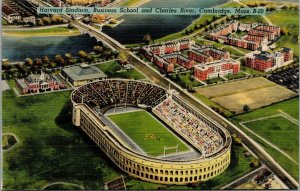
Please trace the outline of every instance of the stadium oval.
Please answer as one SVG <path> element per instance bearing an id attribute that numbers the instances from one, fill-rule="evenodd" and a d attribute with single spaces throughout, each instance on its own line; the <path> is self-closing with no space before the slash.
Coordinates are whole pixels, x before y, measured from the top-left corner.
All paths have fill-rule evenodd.
<path id="1" fill-rule="evenodd" d="M 118 167 L 132 177 L 145 181 L 162 184 L 184 185 L 208 180 L 222 173 L 230 165 L 231 143 L 231 138 L 228 131 L 177 96 L 163 88 L 150 83 L 140 81 L 120 79 L 108 79 L 86 84 L 74 90 L 71 95 L 71 99 L 73 106 L 73 115 L 72 120 L 74 125 L 80 127 L 101 149 Z M 123 138 L 110 127 L 105 117 L 105 112 L 113 108 L 126 106 L 146 109 L 161 120 L 182 139 L 202 155 L 198 157 L 184 160 L 163 158 L 155 157 L 142 154 L 133 149 Z M 186 114 L 190 117 L 186 122 L 186 116 L 176 119 L 180 121 L 180 125 L 176 125 L 173 120 L 167 118 L 179 109 L 182 114 L 180 116 Z M 184 130 L 180 129 L 186 125 L 190 125 Z"/>

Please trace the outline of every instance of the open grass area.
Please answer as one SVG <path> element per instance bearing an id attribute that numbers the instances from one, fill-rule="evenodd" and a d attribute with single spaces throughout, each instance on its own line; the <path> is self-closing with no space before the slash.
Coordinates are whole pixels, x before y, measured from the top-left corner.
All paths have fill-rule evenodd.
<path id="1" fill-rule="evenodd" d="M 246 73 L 240 72 L 236 74 L 229 74 L 226 76 L 225 77 L 229 80 L 237 79 L 246 77 L 248 75 L 244 74 Z"/>
<path id="2" fill-rule="evenodd" d="M 243 112 L 243 106 L 248 105 L 251 110 L 255 109 L 288 99 L 297 95 L 296 93 L 284 87 L 278 85 L 262 77 L 258 78 L 253 78 L 221 84 L 216 85 L 197 89 L 198 93 L 203 95 L 227 109 L 238 114 Z"/>
<path id="3" fill-rule="evenodd" d="M 146 78 L 145 77 L 145 76 L 135 69 L 125 70 L 125 68 L 120 64 L 116 61 L 111 61 L 103 63 L 96 65 L 96 66 L 104 72 L 108 77 L 113 78 L 119 78 L 132 79 L 137 80 Z"/>
<path id="4" fill-rule="evenodd" d="M 271 13 L 267 14 L 267 16 L 274 25 L 280 26 L 282 30 L 287 31 L 290 33 L 288 34 L 280 37 L 280 39 L 275 43 L 280 47 L 286 47 L 291 48 L 294 50 L 294 54 L 298 57 L 299 57 L 299 44 L 298 40 L 299 28 L 299 11 L 297 10 L 282 10 L 278 11 L 275 11 Z"/>
<path id="5" fill-rule="evenodd" d="M 145 111 L 133 111 L 135 112 L 122 113 L 118 114 L 108 115 L 109 118 L 130 137 L 136 144 L 140 146 L 145 153 L 150 156 L 156 156 L 163 155 L 164 151 L 164 146 L 171 147 L 176 146 L 178 143 L 179 148 L 179 152 L 188 150 L 188 147 L 173 134 L 167 129 L 151 115 Z M 172 153 L 176 152 L 176 149 L 167 151 L 167 153 Z"/>
<path id="6" fill-rule="evenodd" d="M 246 121 L 254 120 L 263 117 L 267 117 L 278 114 L 282 111 L 286 113 L 298 121 L 299 111 L 299 98 L 296 98 L 285 101 L 263 108 L 256 110 L 252 112 L 236 116 L 230 119 L 234 123 L 257 142 L 264 147 L 269 154 L 289 173 L 297 180 L 299 176 L 298 173 L 298 166 L 288 158 L 276 150 L 256 136 L 242 127 L 239 123 Z M 297 125 L 292 123 L 286 119 L 282 117 L 277 118 L 270 118 L 265 120 L 248 123 L 243 124 L 248 128 L 249 128 L 283 150 L 287 153 L 294 159 L 298 161 L 299 146 L 298 139 L 299 139 L 298 134 L 299 130 Z"/>
<path id="7" fill-rule="evenodd" d="M 250 75 L 261 76 L 266 75 L 264 73 L 253 69 L 248 67 L 244 66 L 241 65 L 241 71 L 242 71 Z"/>
<path id="8" fill-rule="evenodd" d="M 3 35 L 12 36 L 20 36 L 18 37 L 27 36 L 62 36 L 67 35 L 65 36 L 72 35 L 79 35 L 80 33 L 78 29 L 74 28 L 75 29 L 70 29 L 66 27 L 52 27 L 54 28 L 37 29 L 19 30 L 5 30 L 3 31 Z"/>
<path id="9" fill-rule="evenodd" d="M 298 161 L 299 157 L 298 155 L 299 153 L 299 137 L 297 136 L 290 136 L 293 135 L 297 135 L 299 134 L 299 130 L 298 125 L 281 116 L 277 116 L 270 118 L 246 123 L 242 124 L 244 125 L 249 129 L 253 131 L 259 135 L 277 146 L 284 151 L 296 161 Z"/>
<path id="10" fill-rule="evenodd" d="M 212 84 L 224 81 L 226 80 L 220 77 L 215 77 L 217 78 L 211 78 L 206 80 L 205 82 L 208 84 Z"/>
<path id="11" fill-rule="evenodd" d="M 104 154 L 87 136 L 72 125 L 71 116 L 72 107 L 70 101 L 70 91 L 24 97 L 16 97 L 12 90 L 5 90 L 2 96 L 3 102 L 3 129 L 3 133 L 14 133 L 20 142 L 10 150 L 4 153 L 3 164 L 3 188 L 6 190 L 16 190 L 35 189 L 39 190 L 49 183 L 60 181 L 65 181 L 82 185 L 87 189 L 103 189 L 103 185 L 104 181 L 111 180 L 110 176 L 116 175 L 120 176 L 120 171 L 116 170 L 109 160 L 105 156 Z M 10 82 L 11 87 L 14 85 Z"/>
<path id="12" fill-rule="evenodd" d="M 193 78 L 192 77 L 192 73 L 190 72 L 184 72 L 186 73 L 175 74 L 171 75 L 170 79 L 175 82 L 183 88 L 194 87 L 201 86 L 205 85 L 201 83 L 200 82 Z"/>

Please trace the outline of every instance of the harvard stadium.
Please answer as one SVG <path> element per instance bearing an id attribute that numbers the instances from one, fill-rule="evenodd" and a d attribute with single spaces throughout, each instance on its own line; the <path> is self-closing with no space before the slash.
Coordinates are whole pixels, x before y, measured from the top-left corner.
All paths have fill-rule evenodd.
<path id="1" fill-rule="evenodd" d="M 149 182 L 164 184 L 172 184 L 181 185 L 203 181 L 210 179 L 222 173 L 230 165 L 231 138 L 228 132 L 221 126 L 207 117 L 195 108 L 183 100 L 172 91 L 163 88 L 150 83 L 139 81 L 119 79 L 107 79 L 83 85 L 72 92 L 71 97 L 73 105 L 73 123 L 84 131 L 106 154 L 118 167 L 131 176 Z"/>

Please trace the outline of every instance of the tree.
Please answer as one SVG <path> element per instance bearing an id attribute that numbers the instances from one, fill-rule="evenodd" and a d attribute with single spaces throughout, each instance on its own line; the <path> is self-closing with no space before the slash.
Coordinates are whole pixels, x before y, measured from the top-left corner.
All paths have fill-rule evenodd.
<path id="1" fill-rule="evenodd" d="M 43 62 L 42 63 L 42 59 L 38 58 L 37 57 L 34 61 L 34 65 L 39 66 L 41 66 Z"/>
<path id="2" fill-rule="evenodd" d="M 250 107 L 248 105 L 244 105 L 243 108 L 244 113 L 245 112 L 249 112 L 250 111 Z"/>
<path id="3" fill-rule="evenodd" d="M 31 58 L 26 58 L 24 62 L 25 64 L 26 65 L 31 67 L 33 64 L 33 62 Z"/>
<path id="4" fill-rule="evenodd" d="M 250 164 L 250 167 L 255 168 L 259 166 L 260 166 L 260 161 L 259 160 L 255 158 L 255 159 L 252 160 Z"/>
<path id="5" fill-rule="evenodd" d="M 54 62 L 50 62 L 49 67 L 54 68 L 58 65 Z"/>
<path id="6" fill-rule="evenodd" d="M 84 58 L 85 59 L 88 55 L 85 51 L 81 50 L 78 52 L 79 57 Z"/>
<path id="7" fill-rule="evenodd" d="M 62 56 L 60 55 L 56 55 L 55 58 L 55 62 L 60 65 L 63 65 L 64 64 L 64 60 Z"/>
<path id="8" fill-rule="evenodd" d="M 143 40 L 144 40 L 146 44 L 150 44 L 151 40 L 152 40 L 151 35 L 147 33 L 147 34 L 144 35 Z"/>
<path id="9" fill-rule="evenodd" d="M 47 57 L 49 56 L 43 56 L 42 58 L 42 62 L 46 65 L 48 65 L 50 61 L 51 60 Z"/>
<path id="10" fill-rule="evenodd" d="M 122 64 L 127 63 L 127 58 L 125 54 L 124 53 L 120 53 L 118 57 L 118 59 Z"/>
<path id="11" fill-rule="evenodd" d="M 2 63 L 2 69 L 3 69 L 7 70 L 11 68 L 11 66 L 8 61 L 4 62 L 3 60 Z"/>
<path id="12" fill-rule="evenodd" d="M 51 19 L 48 17 L 43 17 L 42 19 L 43 23 L 47 24 L 48 25 L 52 24 L 51 23 Z"/>
<path id="13" fill-rule="evenodd" d="M 103 52 L 103 47 L 98 45 L 97 45 L 93 47 L 94 52 L 99 54 Z"/>

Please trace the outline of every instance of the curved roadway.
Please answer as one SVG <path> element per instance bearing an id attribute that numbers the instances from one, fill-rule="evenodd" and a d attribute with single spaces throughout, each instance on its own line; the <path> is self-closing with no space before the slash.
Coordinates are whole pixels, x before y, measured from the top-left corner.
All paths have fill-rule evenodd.
<path id="1" fill-rule="evenodd" d="M 292 178 L 263 148 L 249 137 L 246 134 L 233 124 L 215 112 L 204 104 L 197 100 L 193 98 L 186 92 L 171 83 L 162 76 L 151 69 L 135 56 L 133 56 L 133 53 L 118 42 L 107 35 L 103 33 L 96 29 L 82 23 L 76 20 L 71 20 L 69 15 L 64 15 L 64 18 L 74 23 L 74 27 L 75 26 L 92 33 L 104 41 L 109 44 L 115 49 L 122 53 L 127 57 L 129 62 L 136 68 L 149 78 L 152 82 L 165 88 L 169 88 L 176 90 L 182 98 L 198 109 L 205 114 L 218 123 L 224 126 L 230 133 L 234 133 L 241 137 L 244 144 L 256 154 L 262 162 L 266 164 L 289 188 L 294 189 L 298 189 L 299 183 Z M 36 0 L 46 7 L 50 5 L 40 0 Z"/>

